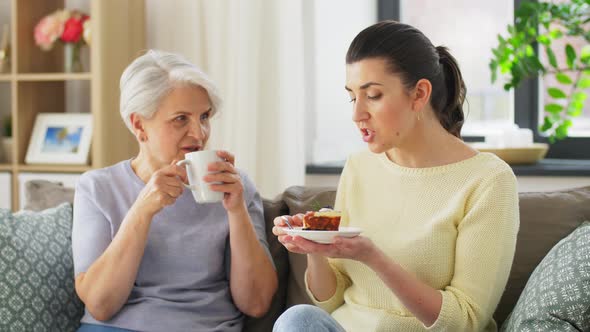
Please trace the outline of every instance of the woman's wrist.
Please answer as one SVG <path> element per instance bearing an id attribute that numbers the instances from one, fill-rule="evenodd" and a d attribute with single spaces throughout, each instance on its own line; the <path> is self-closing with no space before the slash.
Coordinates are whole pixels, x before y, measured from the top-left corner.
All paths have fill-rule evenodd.
<path id="1" fill-rule="evenodd" d="M 236 207 L 230 210 L 229 209 L 227 210 L 228 214 L 229 219 L 240 219 L 245 217 L 249 217 L 249 214 L 245 204 L 245 202 L 243 202 Z"/>
<path id="2" fill-rule="evenodd" d="M 308 264 L 310 265 L 314 265 L 323 264 L 327 263 L 327 258 L 324 256 L 317 254 L 309 254 L 307 255 L 308 259 Z"/>
<path id="3" fill-rule="evenodd" d="M 138 221 L 142 224 L 147 223 L 149 224 L 157 212 L 150 211 L 150 210 L 142 206 L 136 202 L 129 211 L 128 213 L 129 217 Z"/>
<path id="4" fill-rule="evenodd" d="M 387 259 L 387 258 L 384 254 L 379 248 L 374 245 L 373 245 L 371 250 L 367 253 L 361 261 L 363 263 L 373 270 L 376 271 L 376 269 L 383 265 L 383 261 Z"/>

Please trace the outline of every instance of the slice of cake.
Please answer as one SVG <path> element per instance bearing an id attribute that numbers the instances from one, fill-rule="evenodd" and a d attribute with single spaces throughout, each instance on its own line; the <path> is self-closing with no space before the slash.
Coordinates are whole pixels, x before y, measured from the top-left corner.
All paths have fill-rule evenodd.
<path id="1" fill-rule="evenodd" d="M 338 211 L 329 210 L 325 209 L 321 209 L 319 212 L 315 212 L 311 211 L 305 214 L 303 220 L 303 230 L 313 230 L 334 231 L 338 231 L 341 217 L 341 213 Z"/>

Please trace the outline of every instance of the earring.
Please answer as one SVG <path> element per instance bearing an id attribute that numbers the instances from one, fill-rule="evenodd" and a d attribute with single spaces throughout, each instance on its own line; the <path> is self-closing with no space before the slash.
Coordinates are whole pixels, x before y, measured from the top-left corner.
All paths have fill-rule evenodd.
<path id="1" fill-rule="evenodd" d="M 147 137 L 143 136 L 145 135 L 140 135 L 139 138 L 140 141 L 143 142 L 147 141 Z"/>
<path id="2" fill-rule="evenodd" d="M 417 112 L 417 120 L 420 121 L 421 121 L 421 112 Z"/>

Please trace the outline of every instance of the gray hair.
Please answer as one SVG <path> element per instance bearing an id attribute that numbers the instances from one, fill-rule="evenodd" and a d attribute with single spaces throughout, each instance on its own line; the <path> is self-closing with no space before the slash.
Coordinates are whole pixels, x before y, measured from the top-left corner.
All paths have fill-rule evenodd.
<path id="1" fill-rule="evenodd" d="M 124 71 L 120 80 L 120 112 L 124 122 L 132 133 L 131 114 L 136 113 L 147 118 L 151 118 L 157 110 L 162 100 L 173 88 L 184 85 L 193 85 L 202 87 L 207 91 L 212 107 L 212 115 L 216 113 L 221 105 L 221 100 L 217 88 L 208 76 L 196 66 L 179 55 L 156 50 L 150 50 L 143 55 L 134 60 Z"/>

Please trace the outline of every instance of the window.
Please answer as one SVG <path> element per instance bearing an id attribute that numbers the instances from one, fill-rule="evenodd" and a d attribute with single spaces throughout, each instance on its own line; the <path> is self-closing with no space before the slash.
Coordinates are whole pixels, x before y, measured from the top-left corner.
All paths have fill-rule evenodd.
<path id="1" fill-rule="evenodd" d="M 352 107 L 345 89 L 345 56 L 352 39 L 363 29 L 377 22 L 377 0 L 323 0 L 304 2 L 304 13 L 306 21 L 304 35 L 305 43 L 306 91 L 307 118 L 311 120 L 306 122 L 306 135 L 308 139 L 306 155 L 307 162 L 311 164 L 319 164 L 334 161 L 343 161 L 353 151 L 367 148 L 352 121 Z"/>
<path id="2" fill-rule="evenodd" d="M 578 56 L 578 58 L 583 46 L 589 43 L 580 37 L 575 38 L 573 37 L 567 36 L 560 39 L 553 41 L 551 47 L 554 51 L 557 62 L 559 68 L 567 68 L 566 57 L 564 49 L 567 44 L 572 45 Z M 571 137 L 590 137 L 590 104 L 587 101 L 581 116 L 574 118 L 573 125 L 568 132 Z M 554 74 L 545 76 L 543 80 L 540 83 L 542 101 L 541 105 L 544 105 L 546 100 L 550 98 L 547 92 L 547 87 L 558 87 L 569 93 L 571 86 L 564 86 L 559 83 Z M 539 53 L 541 61 L 545 66 L 549 67 L 547 57 L 545 52 L 542 49 Z M 539 124 L 541 126 L 544 114 L 543 108 L 539 107 Z M 566 73 L 573 79 L 574 77 L 571 72 Z M 590 96 L 590 88 L 584 91 Z M 559 27 L 554 25 L 550 29 L 557 28 Z M 588 30 L 589 23 L 585 29 Z"/>
<path id="3" fill-rule="evenodd" d="M 551 84 L 552 77 L 548 77 L 546 82 L 538 82 L 541 80 L 530 80 L 521 85 L 515 92 L 515 118 L 516 122 L 519 126 L 533 129 L 535 142 L 547 142 L 547 138 L 539 132 L 538 128 L 542 120 L 542 115 L 544 111 L 544 94 L 543 83 L 546 85 Z M 567 159 L 590 159 L 590 133 L 588 129 L 589 108 L 587 100 L 583 116 L 579 117 L 574 120 L 574 128 L 570 132 L 570 137 L 552 144 L 546 158 Z M 528 0 L 515 0 L 515 8 L 518 8 L 522 2 Z M 540 52 L 542 61 L 544 52 Z M 555 57 L 559 57 L 557 53 Z"/>
<path id="4" fill-rule="evenodd" d="M 306 32 L 307 63 L 308 107 L 307 137 L 311 138 L 307 153 L 308 164 L 321 164 L 329 162 L 342 162 L 351 152 L 367 147 L 358 136 L 351 120 L 351 108 L 343 88 L 345 77 L 344 57 L 350 41 L 364 28 L 380 20 L 393 19 L 416 26 L 436 45 L 446 45 L 458 60 L 467 86 L 466 121 L 462 133 L 467 140 L 474 136 L 480 137 L 493 130 L 516 124 L 523 128 L 532 128 L 537 142 L 546 142 L 547 138 L 539 133 L 538 128 L 542 120 L 545 90 L 542 83 L 552 84 L 549 77 L 545 82 L 534 80 L 524 81 L 518 89 L 507 92 L 502 89 L 502 83 L 491 84 L 489 65 L 491 50 L 497 43 L 496 36 L 505 32 L 508 24 L 512 24 L 515 10 L 523 0 L 478 1 L 476 6 L 471 0 L 373 0 L 369 2 L 361 0 L 323 0 L 310 2 L 307 12 L 313 24 Z M 547 158 L 577 159 L 590 159 L 590 101 L 587 101 L 583 115 L 575 119 L 569 138 L 551 145 Z M 577 45 L 578 54 L 582 45 Z M 582 42 L 568 41 L 573 44 Z"/>
<path id="5" fill-rule="evenodd" d="M 455 0 L 447 0 L 439 2 L 420 0 L 380 0 L 384 5 L 379 5 L 398 8 L 389 12 L 390 16 L 379 16 L 383 19 L 399 19 L 403 22 L 414 25 L 423 31 L 436 44 L 437 31 L 444 31 L 447 25 L 455 29 L 442 40 L 450 47 L 453 54 L 457 57 L 468 88 L 466 111 L 466 122 L 463 132 L 463 136 L 485 136 L 485 128 L 493 128 L 502 124 L 498 119 L 508 120 L 501 115 L 508 115 L 505 111 L 496 112 L 491 118 L 485 107 L 486 103 L 476 102 L 480 97 L 471 95 L 470 91 L 480 94 L 482 83 L 489 82 L 490 73 L 487 65 L 489 61 L 491 48 L 495 46 L 495 40 L 487 47 L 483 41 L 505 31 L 506 25 L 512 22 L 514 16 L 513 12 L 522 2 L 532 0 L 503 0 L 495 2 L 478 2 L 476 7 L 471 1 Z M 543 119 L 545 89 L 542 89 L 543 83 L 550 84 L 554 78 L 548 77 L 544 83 L 537 79 L 524 82 L 513 92 L 514 96 L 509 99 L 513 106 L 512 117 L 517 125 L 522 128 L 532 128 L 536 142 L 547 142 L 547 138 L 539 132 L 539 125 Z M 583 116 L 575 119 L 568 138 L 551 145 L 547 158 L 571 159 L 590 159 L 590 107 L 587 101 Z M 485 69 L 474 69 L 486 79 L 480 83 L 470 77 L 472 68 L 469 64 L 475 60 L 472 54 L 477 53 L 480 48 L 483 52 L 478 56 L 484 58 Z M 468 43 L 477 45 L 464 54 L 460 46 L 455 50 L 456 38 L 447 38 L 455 34 L 463 37 L 466 31 L 475 31 L 475 34 L 464 39 Z M 578 54 L 582 46 L 582 40 L 567 40 L 577 47 Z M 491 18 L 501 21 L 500 25 L 494 27 Z M 436 16 L 430 15 L 429 21 L 423 18 L 434 12 Z M 486 10 L 482 16 L 481 7 Z M 499 92 L 492 87 L 490 91 Z M 502 12 L 505 17 L 497 16 Z M 447 24 L 439 24 L 448 20 Z M 566 41 L 561 41 L 565 46 Z M 474 92 L 473 82 L 476 88 Z M 469 55 L 468 59 L 463 57 Z"/>
<path id="6" fill-rule="evenodd" d="M 491 56 L 491 50 L 497 42 L 496 35 L 506 30 L 506 26 L 513 21 L 513 0 L 481 1 L 476 5 L 470 0 L 448 0 L 442 1 L 420 0 L 400 0 L 400 21 L 411 25 L 417 28 L 427 36 L 435 46 L 443 45 L 449 47 L 451 54 L 458 60 L 467 89 L 466 103 L 464 109 L 466 120 L 461 133 L 465 136 L 482 136 L 490 131 L 511 126 L 514 122 L 514 100 L 513 93 L 504 91 L 502 82 L 491 83 L 491 73 L 488 66 Z"/>

